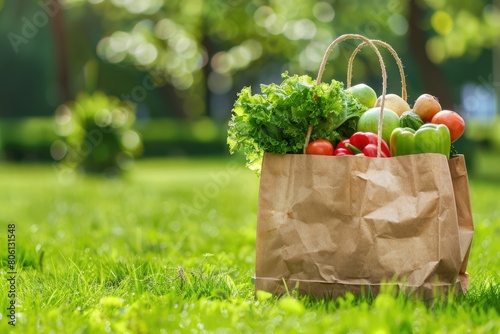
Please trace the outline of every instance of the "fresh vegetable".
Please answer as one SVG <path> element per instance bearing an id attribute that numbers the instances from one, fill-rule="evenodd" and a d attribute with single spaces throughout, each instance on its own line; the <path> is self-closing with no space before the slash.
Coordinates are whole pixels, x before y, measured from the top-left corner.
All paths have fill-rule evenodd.
<path id="1" fill-rule="evenodd" d="M 377 146 L 374 144 L 368 144 L 362 151 L 364 156 L 371 157 L 377 157 Z M 390 157 L 390 155 L 386 155 L 385 153 L 381 152 L 381 157 Z"/>
<path id="2" fill-rule="evenodd" d="M 345 145 L 353 152 L 353 155 L 356 155 L 363 154 L 362 150 L 349 143 Z"/>
<path id="3" fill-rule="evenodd" d="M 358 122 L 357 131 L 362 132 L 371 132 L 377 134 L 378 132 L 378 123 L 380 112 L 380 107 L 375 107 L 368 110 L 360 117 Z M 389 143 L 391 133 L 395 128 L 399 127 L 400 122 L 399 117 L 395 112 L 387 108 L 384 108 L 383 114 L 382 135 L 382 139 Z"/>
<path id="4" fill-rule="evenodd" d="M 402 115 L 403 112 L 408 111 L 411 109 L 407 102 L 402 98 L 399 96 L 395 94 L 387 94 L 385 97 L 384 107 L 393 111 L 399 116 Z M 382 96 L 379 96 L 375 104 L 375 107 L 380 107 L 381 105 L 382 100 Z"/>
<path id="5" fill-rule="evenodd" d="M 337 146 L 334 153 L 335 156 L 344 155 L 356 155 L 361 154 L 365 156 L 372 157 L 377 157 L 378 135 L 368 132 L 356 132 L 348 139 L 341 141 Z M 381 142 L 381 157 L 391 157 L 389 147 L 383 139 Z"/>
<path id="6" fill-rule="evenodd" d="M 400 117 L 400 127 L 405 128 L 403 127 L 408 127 L 414 129 L 414 130 L 418 130 L 424 123 L 420 117 L 415 113 L 411 111 L 405 111 Z"/>
<path id="7" fill-rule="evenodd" d="M 368 132 L 357 132 L 350 137 L 350 143 L 361 150 L 363 150 L 366 146 L 370 145 L 375 145 L 376 149 L 378 142 L 378 135 Z M 382 153 L 389 157 L 391 157 L 389 147 L 386 142 L 382 139 L 381 145 L 381 149 Z"/>
<path id="8" fill-rule="evenodd" d="M 430 122 L 433 116 L 441 110 L 441 106 L 437 98 L 429 94 L 421 94 L 417 99 L 414 104 L 413 108 L 413 112 L 420 116 L 421 119 L 426 123 Z"/>
<path id="9" fill-rule="evenodd" d="M 309 125 L 313 126 L 311 140 L 324 139 L 334 142 L 348 137 L 355 132 L 358 118 L 367 108 L 354 99 L 350 93 L 344 91 L 342 83 L 334 80 L 329 83 L 323 83 L 317 84 L 310 76 L 290 76 L 285 72 L 282 84 L 261 85 L 261 94 L 252 95 L 250 86 L 243 88 L 239 94 L 234 106 L 228 128 L 228 143 L 231 153 L 240 152 L 245 154 L 248 167 L 259 172 L 261 164 L 261 160 L 264 152 L 283 154 L 288 153 L 301 153 L 304 147 Z"/>
<path id="10" fill-rule="evenodd" d="M 347 146 L 349 143 L 349 139 L 344 139 L 338 143 L 335 149 L 334 154 L 335 156 L 344 155 L 353 155 L 353 151 L 348 147 Z"/>
<path id="11" fill-rule="evenodd" d="M 350 92 L 354 98 L 358 100 L 360 103 L 368 108 L 371 108 L 375 106 L 375 101 L 376 103 L 377 97 L 376 92 L 369 86 L 365 84 L 361 83 L 346 89 L 346 91 Z"/>
<path id="12" fill-rule="evenodd" d="M 351 149 L 347 148 L 338 148 L 340 149 L 335 149 L 334 153 L 334 157 L 335 156 L 354 155 Z"/>
<path id="13" fill-rule="evenodd" d="M 392 132 L 390 142 L 390 150 L 392 156 L 397 156 L 413 154 L 428 153 L 440 153 L 445 155 L 449 159 L 451 146 L 450 133 L 448 129 L 445 125 L 429 124 L 425 124 L 416 131 L 410 128 L 397 128 Z"/>
<path id="14" fill-rule="evenodd" d="M 323 139 L 318 139 L 308 144 L 306 148 L 306 154 L 319 155 L 334 155 L 334 148 L 330 141 Z"/>
<path id="15" fill-rule="evenodd" d="M 347 148 L 347 146 L 346 145 L 350 143 L 350 139 L 348 138 L 346 139 L 345 139 L 341 141 L 337 144 L 336 149 L 343 148 Z"/>
<path id="16" fill-rule="evenodd" d="M 457 113 L 453 111 L 447 110 L 442 110 L 435 114 L 432 119 L 430 123 L 439 124 L 443 124 L 447 126 L 450 132 L 451 142 L 455 142 L 464 133 L 465 129 L 465 122 L 463 118 Z"/>

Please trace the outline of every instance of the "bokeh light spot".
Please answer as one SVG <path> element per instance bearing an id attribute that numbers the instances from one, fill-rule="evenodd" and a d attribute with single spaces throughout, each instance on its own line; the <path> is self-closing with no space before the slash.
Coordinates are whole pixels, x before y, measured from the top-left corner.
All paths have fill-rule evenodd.
<path id="1" fill-rule="evenodd" d="M 240 69 L 245 68 L 248 66 L 252 59 L 251 51 L 246 47 L 241 45 L 239 46 L 233 47 L 229 52 L 229 53 L 233 59 L 233 67 L 237 69 Z"/>
<path id="2" fill-rule="evenodd" d="M 272 21 L 272 18 L 276 16 L 273 10 L 273 9 L 267 6 L 261 6 L 255 11 L 254 15 L 254 19 L 256 24 L 262 27 L 266 27 L 267 22 L 270 17 Z"/>
<path id="3" fill-rule="evenodd" d="M 222 94 L 226 93 L 231 89 L 233 81 L 231 76 L 215 72 L 211 72 L 209 75 L 208 80 L 208 86 L 210 90 L 214 93 L 218 94 Z"/>
<path id="4" fill-rule="evenodd" d="M 396 13 L 396 14 L 391 15 L 388 20 L 388 22 L 389 26 L 394 33 L 401 36 L 406 34 L 408 30 L 409 27 L 408 22 L 405 16 Z"/>
<path id="5" fill-rule="evenodd" d="M 54 160 L 59 161 L 63 159 L 66 155 L 68 151 L 68 149 L 67 144 L 60 140 L 55 140 L 52 144 L 50 148 L 50 152 L 51 156 Z"/>
<path id="6" fill-rule="evenodd" d="M 450 15 L 446 12 L 441 10 L 437 10 L 431 17 L 431 25 L 435 31 L 441 35 L 446 35 L 452 31 L 453 27 L 453 20 Z"/>
<path id="7" fill-rule="evenodd" d="M 120 152 L 116 157 L 116 162 L 119 167 L 124 170 L 128 170 L 131 169 L 134 165 L 134 159 L 132 155 L 126 152 Z"/>
<path id="8" fill-rule="evenodd" d="M 111 125 L 114 128 L 119 128 L 123 126 L 126 122 L 128 117 L 128 113 L 122 109 L 116 108 L 112 110 L 111 114 L 112 118 Z"/>
<path id="9" fill-rule="evenodd" d="M 127 150 L 132 151 L 133 151 L 138 148 L 141 142 L 140 135 L 139 137 L 138 133 L 132 130 L 127 130 L 123 135 L 121 139 L 122 144 Z"/>
<path id="10" fill-rule="evenodd" d="M 219 73 L 226 73 L 230 71 L 231 71 L 234 61 L 233 57 L 230 53 L 223 51 L 217 53 L 213 56 L 211 61 L 211 65 L 214 70 L 215 71 Z"/>
<path id="11" fill-rule="evenodd" d="M 446 50 L 450 57 L 460 57 L 465 53 L 466 49 L 466 43 L 465 41 L 460 34 L 454 33 L 450 33 L 445 40 Z"/>
<path id="12" fill-rule="evenodd" d="M 155 27 L 154 31 L 157 37 L 161 39 L 166 40 L 172 36 L 176 31 L 177 29 L 177 25 L 171 20 L 166 18 L 159 20 Z"/>
<path id="13" fill-rule="evenodd" d="M 486 23 L 493 27 L 500 27 L 500 8 L 497 6 L 490 4 L 487 5 L 483 7 L 483 16 L 485 20 Z"/>
<path id="14" fill-rule="evenodd" d="M 249 39 L 245 41 L 241 44 L 241 45 L 245 47 L 250 51 L 251 59 L 255 60 L 261 57 L 263 51 L 261 43 L 258 41 L 253 39 Z"/>
<path id="15" fill-rule="evenodd" d="M 194 79 L 191 73 L 178 73 L 172 77 L 172 83 L 177 89 L 182 90 L 186 90 L 190 88 L 193 85 Z"/>
<path id="16" fill-rule="evenodd" d="M 446 47 L 441 37 L 433 37 L 427 41 L 426 46 L 426 52 L 430 60 L 435 63 L 438 64 L 442 62 L 446 59 L 447 56 L 446 51 Z"/>
<path id="17" fill-rule="evenodd" d="M 460 30 L 463 35 L 467 37 L 472 37 L 479 34 L 480 26 L 478 19 L 465 10 L 461 10 L 456 17 L 456 25 Z"/>
<path id="18" fill-rule="evenodd" d="M 121 31 L 117 31 L 112 34 L 108 40 L 108 46 L 116 53 L 123 52 L 127 50 L 130 44 L 130 36 L 128 33 Z"/>
<path id="19" fill-rule="evenodd" d="M 105 127 L 111 124 L 112 118 L 111 112 L 107 109 L 103 109 L 105 108 L 101 109 L 95 113 L 94 120 L 95 124 L 99 126 L 100 127 Z"/>
<path id="20" fill-rule="evenodd" d="M 120 62 L 124 60 L 126 56 L 126 52 L 118 52 L 112 47 L 120 48 L 120 43 L 116 40 L 113 41 L 110 37 L 103 37 L 99 42 L 96 48 L 98 54 L 101 58 L 106 60 L 110 63 L 116 63 Z"/>
<path id="21" fill-rule="evenodd" d="M 140 65 L 148 65 L 154 62 L 156 59 L 158 55 L 158 51 L 154 45 L 150 43 L 145 43 L 147 44 L 142 44 L 136 47 L 135 52 L 134 50 L 134 55 L 137 61 Z"/>
<path id="22" fill-rule="evenodd" d="M 307 19 L 301 19 L 303 20 L 291 21 L 287 22 L 284 26 L 283 31 L 284 35 L 290 40 L 309 39 L 313 38 L 316 33 L 316 26 L 311 20 Z"/>
<path id="23" fill-rule="evenodd" d="M 55 120 L 58 125 L 64 125 L 70 122 L 71 122 L 72 118 L 71 110 L 68 106 L 63 104 L 58 107 L 55 112 Z"/>
<path id="24" fill-rule="evenodd" d="M 55 131 L 57 135 L 62 136 L 67 136 L 74 132 L 74 125 L 72 117 L 72 111 L 68 106 L 63 104 L 58 107 L 55 112 Z"/>
<path id="25" fill-rule="evenodd" d="M 313 14 L 316 18 L 317 19 L 322 22 L 329 22 L 333 20 L 335 16 L 335 11 L 331 4 L 330 4 L 326 2 L 317 2 L 313 7 Z"/>
<path id="26" fill-rule="evenodd" d="M 125 0 L 123 4 L 123 6 L 126 10 L 132 14 L 153 14 L 157 12 L 161 6 L 162 4 L 160 1 L 156 0 Z"/>
<path id="27" fill-rule="evenodd" d="M 301 53 L 299 57 L 299 62 L 301 67 L 306 70 L 311 71 L 316 71 L 319 67 L 326 47 L 323 43 L 317 42 L 310 42 L 306 47 Z"/>

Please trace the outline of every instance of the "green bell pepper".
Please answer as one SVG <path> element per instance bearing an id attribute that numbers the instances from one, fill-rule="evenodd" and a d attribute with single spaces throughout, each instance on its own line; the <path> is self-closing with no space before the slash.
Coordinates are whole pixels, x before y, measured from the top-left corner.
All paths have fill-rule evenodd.
<path id="1" fill-rule="evenodd" d="M 397 128 L 393 130 L 390 139 L 390 144 L 391 156 L 395 156 L 425 153 L 440 153 L 445 155 L 448 159 L 450 155 L 451 142 L 449 129 L 445 125 L 428 123 L 423 125 L 416 131 L 410 128 Z"/>

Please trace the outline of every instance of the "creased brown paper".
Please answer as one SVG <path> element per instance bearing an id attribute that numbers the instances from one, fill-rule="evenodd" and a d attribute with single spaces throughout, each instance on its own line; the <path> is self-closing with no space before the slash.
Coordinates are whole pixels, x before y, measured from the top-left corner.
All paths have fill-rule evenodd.
<path id="1" fill-rule="evenodd" d="M 299 292 L 321 297 L 334 297 L 349 291 L 355 293 L 377 292 L 383 284 L 392 284 L 406 292 L 429 295 L 437 289 L 459 288 L 464 293 L 468 285 L 466 268 L 473 230 L 468 191 L 468 182 L 463 156 L 448 161 L 445 156 L 437 154 L 424 154 L 395 157 L 389 159 L 348 156 L 337 157 L 306 155 L 283 155 L 265 154 L 263 164 L 259 195 L 256 252 L 256 290 L 264 290 L 278 294 L 285 293 L 284 283 L 290 290 L 297 287 Z"/>
<path id="2" fill-rule="evenodd" d="M 462 291 L 466 292 L 469 282 L 469 276 L 466 271 L 474 230 L 472 213 L 470 200 L 468 176 L 466 168 L 465 160 L 463 155 L 459 155 L 449 160 L 449 166 L 453 184 L 457 211 L 459 230 L 462 265 L 459 273 L 459 277 L 462 287 Z"/>

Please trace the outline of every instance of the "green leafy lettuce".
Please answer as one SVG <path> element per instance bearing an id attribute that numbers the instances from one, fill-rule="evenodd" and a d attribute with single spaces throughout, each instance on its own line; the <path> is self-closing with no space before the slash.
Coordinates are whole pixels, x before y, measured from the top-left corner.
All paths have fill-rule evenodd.
<path id="1" fill-rule="evenodd" d="M 284 81 L 280 84 L 261 85 L 261 94 L 252 95 L 251 87 L 244 87 L 239 94 L 233 108 L 228 130 L 228 143 L 231 153 L 240 152 L 245 154 L 248 167 L 259 172 L 264 152 L 283 154 L 290 153 L 302 153 L 309 125 L 313 126 L 311 140 L 322 138 L 334 142 L 348 137 L 356 131 L 357 119 L 367 109 L 355 100 L 348 92 L 343 91 L 343 83 L 333 80 L 329 83 L 318 83 L 306 74 L 302 76 L 282 74 Z"/>

